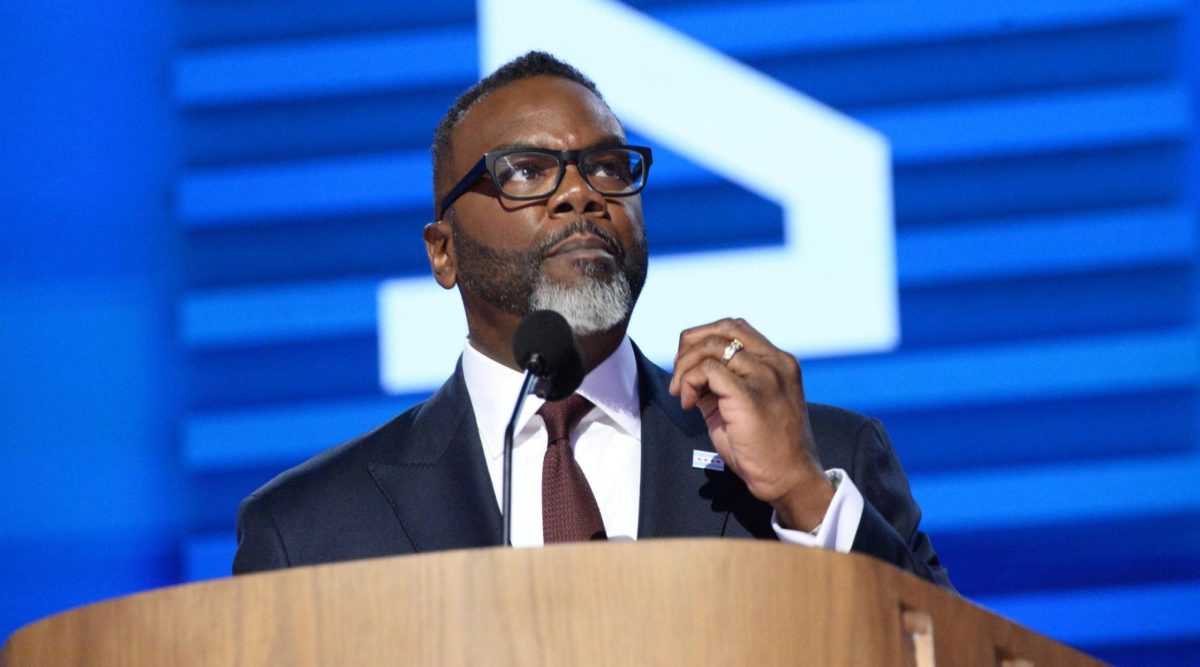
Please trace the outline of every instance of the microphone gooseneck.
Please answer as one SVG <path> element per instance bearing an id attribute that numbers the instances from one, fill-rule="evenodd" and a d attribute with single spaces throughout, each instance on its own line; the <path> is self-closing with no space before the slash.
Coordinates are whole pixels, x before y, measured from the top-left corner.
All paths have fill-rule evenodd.
<path id="1" fill-rule="evenodd" d="M 561 314 L 548 310 L 539 310 L 531 313 L 524 318 L 515 331 L 513 341 L 514 358 L 525 373 L 522 385 L 504 435 L 502 490 L 503 545 L 511 546 L 512 457 L 515 425 L 520 415 L 526 396 L 531 392 L 548 401 L 557 401 L 571 395 L 579 387 L 585 375 L 581 356 L 568 323 Z"/>

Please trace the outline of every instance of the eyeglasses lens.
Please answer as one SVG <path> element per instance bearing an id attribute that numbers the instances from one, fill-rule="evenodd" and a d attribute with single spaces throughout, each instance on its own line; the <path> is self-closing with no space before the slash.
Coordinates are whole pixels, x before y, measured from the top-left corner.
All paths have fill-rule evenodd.
<path id="1" fill-rule="evenodd" d="M 581 169 L 586 175 L 591 186 L 602 194 L 620 194 L 632 191 L 641 187 L 644 172 L 641 155 L 637 152 L 625 149 L 607 149 L 586 154 Z"/>
<path id="2" fill-rule="evenodd" d="M 505 155 L 496 161 L 494 169 L 498 187 L 507 195 L 525 197 L 549 194 L 555 188 L 559 169 L 559 159 L 549 154 L 529 152 L 531 153 L 513 153 Z"/>

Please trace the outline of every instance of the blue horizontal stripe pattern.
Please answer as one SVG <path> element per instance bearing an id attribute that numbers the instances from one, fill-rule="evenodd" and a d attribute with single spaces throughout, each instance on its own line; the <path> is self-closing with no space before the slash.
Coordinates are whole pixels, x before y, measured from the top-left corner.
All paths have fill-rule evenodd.
<path id="1" fill-rule="evenodd" d="M 897 235 L 898 278 L 903 287 L 925 286 L 957 281 L 1004 278 L 1152 265 L 1158 263 L 1182 263 L 1191 261 L 1196 251 L 1196 231 L 1193 216 L 1184 208 L 1150 208 L 972 223 L 968 221 L 943 223 L 935 227 L 900 230 Z"/>
<path id="2" fill-rule="evenodd" d="M 1200 580 L 1164 584 L 1151 584 L 1127 587 L 1062 591 L 991 597 L 977 601 L 983 606 L 1066 643 L 1087 648 L 1110 645 L 1171 640 L 1200 635 Z"/>
<path id="3" fill-rule="evenodd" d="M 295 43 L 201 50 L 178 60 L 174 72 L 174 98 L 182 105 L 207 105 L 235 102 L 276 100 L 301 97 L 368 92 L 395 88 L 443 85 L 452 82 L 469 82 L 477 73 L 477 41 L 473 31 L 454 28 L 409 34 L 322 39 Z"/>
<path id="4" fill-rule="evenodd" d="M 814 400 L 853 407 L 867 412 L 911 410 L 936 406 L 967 406 L 980 403 L 1058 398 L 1064 396 L 1194 387 L 1200 380 L 1200 346 L 1191 330 L 1180 330 L 1082 339 L 972 346 L 869 357 L 822 360 L 806 363 L 804 371 L 805 393 Z"/>
<path id="5" fill-rule="evenodd" d="M 295 284 L 277 287 L 251 287 L 192 293 L 182 302 L 180 316 L 182 341 L 189 346 L 249 345 L 369 333 L 377 327 L 376 297 L 379 281 L 367 278 L 317 284 Z"/>
<path id="6" fill-rule="evenodd" d="M 953 11 L 945 11 L 944 3 L 926 0 L 920 2 L 756 3 L 656 11 L 659 20 L 729 54 L 744 58 L 868 47 L 1026 31 L 1094 25 L 1100 23 L 1173 17 L 1183 11 L 1180 0 L 1112 0 L 1045 3 L 1034 0 L 1007 1 L 1002 9 L 987 1 L 957 2 Z M 192 50 L 177 61 L 174 79 L 174 97 L 182 106 L 242 103 L 337 94 L 367 93 L 383 89 L 467 82 L 476 75 L 478 58 L 475 30 L 452 28 L 409 34 L 389 34 L 337 39 L 331 38 L 247 47 L 226 47 Z"/>
<path id="7" fill-rule="evenodd" d="M 769 2 L 717 4 L 705 6 L 665 9 L 652 13 L 667 24 L 721 50 L 742 57 L 812 53 L 985 36 L 1001 33 L 1071 28 L 1126 21 L 1159 19 L 1180 14 L 1183 4 L 1178 0 L 1102 0 L 1095 2 L 1080 0 L 1048 2 L 1036 0 L 1011 0 L 1001 3 L 982 0 L 955 2 L 951 11 L 939 0 L 920 0 L 896 3 L 870 0 L 847 0 L 836 2 Z"/>
<path id="8" fill-rule="evenodd" d="M 894 161 L 901 165 L 984 158 L 1015 154 L 1060 150 L 1096 148 L 1131 143 L 1186 139 L 1190 127 L 1192 110 L 1188 92 L 1181 87 L 1167 85 L 1011 98 L 998 100 L 958 102 L 917 109 L 898 109 L 860 114 L 858 118 L 886 135 L 891 143 Z"/>
<path id="9" fill-rule="evenodd" d="M 415 403 L 415 398 L 376 398 L 362 400 L 344 399 L 325 403 L 297 404 L 196 415 L 188 419 L 183 432 L 183 460 L 187 467 L 198 472 L 287 463 L 295 464 L 330 446 L 362 434 L 387 421 Z M 454 371 L 451 365 L 446 375 Z"/>
<path id="10" fill-rule="evenodd" d="M 1142 516 L 1200 513 L 1200 496 L 1194 492 L 1194 480 L 1200 479 L 1200 456 L 1187 456 L 1110 460 L 1009 469 L 996 469 L 935 474 L 914 475 L 911 481 L 913 493 L 924 510 L 924 528 L 934 534 L 955 531 L 979 531 L 1027 526 L 1033 531 L 1039 526 L 1100 519 L 1115 520 L 1134 520 Z M 968 434 L 961 446 L 971 447 Z"/>
<path id="11" fill-rule="evenodd" d="M 261 166 L 249 166 L 193 171 L 181 182 L 178 191 L 178 215 L 181 220 L 205 223 L 209 226 L 241 223 L 246 219 L 270 222 L 308 216 L 359 214 L 423 205 L 432 208 L 429 183 L 432 177 L 430 158 L 423 151 L 405 153 L 337 158 Z"/>

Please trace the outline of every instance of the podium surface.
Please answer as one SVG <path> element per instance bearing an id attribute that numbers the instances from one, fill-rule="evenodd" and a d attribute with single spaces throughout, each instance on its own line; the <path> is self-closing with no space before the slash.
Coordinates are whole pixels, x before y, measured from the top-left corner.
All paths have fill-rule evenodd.
<path id="1" fill-rule="evenodd" d="M 870 557 L 749 540 L 658 540 L 633 543 L 583 543 L 531 549 L 490 548 L 374 559 L 248 575 L 162 589 L 101 602 L 46 618 L 14 632 L 0 654 L 0 667 L 76 665 L 198 665 L 563 664 L 934 665 L 1096 665 L 1102 663 Z"/>

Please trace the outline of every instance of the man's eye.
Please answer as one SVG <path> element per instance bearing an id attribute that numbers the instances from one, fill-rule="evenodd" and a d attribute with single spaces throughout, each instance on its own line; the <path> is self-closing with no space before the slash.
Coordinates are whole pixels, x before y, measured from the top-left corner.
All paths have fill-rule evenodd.
<path id="1" fill-rule="evenodd" d="M 496 172 L 499 184 L 502 188 L 507 184 L 517 185 L 539 183 L 547 179 L 554 169 L 554 165 L 541 156 L 535 156 L 528 158 L 512 158 L 504 160 L 496 165 Z"/>
<path id="2" fill-rule="evenodd" d="M 597 161 L 589 163 L 589 176 L 612 181 L 618 181 L 626 183 L 630 181 L 630 168 L 627 160 L 613 159 Z"/>
<path id="3" fill-rule="evenodd" d="M 501 170 L 497 170 L 497 176 L 501 187 L 507 184 L 517 184 L 529 182 L 538 179 L 538 169 L 531 167 L 511 167 Z"/>

